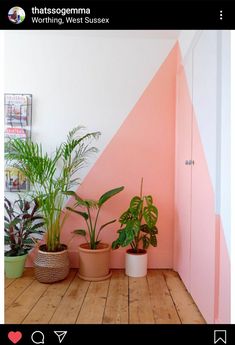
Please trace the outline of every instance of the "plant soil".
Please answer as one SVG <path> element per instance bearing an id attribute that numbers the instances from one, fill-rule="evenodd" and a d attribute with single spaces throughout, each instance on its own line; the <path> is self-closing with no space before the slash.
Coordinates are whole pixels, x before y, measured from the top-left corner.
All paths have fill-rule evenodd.
<path id="1" fill-rule="evenodd" d="M 67 245 L 63 244 L 61 244 L 59 248 L 57 249 L 59 250 L 53 251 L 49 251 L 52 252 L 61 252 L 65 250 L 67 250 Z M 45 252 L 50 252 L 47 250 L 47 246 L 48 245 L 44 244 L 39 246 L 39 250 Z"/>
<path id="2" fill-rule="evenodd" d="M 134 251 L 133 249 L 128 249 L 127 252 L 129 254 L 139 255 L 146 254 L 146 250 L 142 249 L 138 249 L 138 251 Z"/>
<path id="3" fill-rule="evenodd" d="M 96 248 L 97 249 L 92 249 L 90 248 L 90 244 L 86 243 L 84 243 L 80 245 L 81 248 L 89 250 L 102 250 L 107 248 L 108 246 L 107 244 L 103 243 L 99 243 Z"/>

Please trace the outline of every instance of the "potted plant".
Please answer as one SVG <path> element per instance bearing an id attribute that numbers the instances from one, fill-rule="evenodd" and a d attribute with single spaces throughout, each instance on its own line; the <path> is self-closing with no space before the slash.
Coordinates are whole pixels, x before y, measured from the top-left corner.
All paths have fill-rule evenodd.
<path id="1" fill-rule="evenodd" d="M 132 246 L 126 251 L 125 258 L 125 269 L 126 275 L 133 277 L 144 277 L 147 273 L 147 250 L 150 245 L 157 247 L 157 236 L 158 231 L 156 227 L 158 216 L 158 210 L 154 203 L 151 195 L 144 196 L 142 195 L 143 183 L 143 178 L 141 181 L 140 196 L 134 196 L 131 200 L 128 209 L 120 216 L 119 220 L 121 227 L 118 231 L 118 237 L 112 244 L 112 248 L 116 249 L 120 247 Z"/>
<path id="2" fill-rule="evenodd" d="M 67 246 L 60 241 L 60 236 L 65 218 L 63 215 L 63 209 L 66 199 L 66 191 L 70 190 L 73 185 L 77 185 L 79 181 L 77 173 L 87 161 L 88 156 L 92 153 L 97 152 L 97 149 L 91 145 L 92 140 L 99 138 L 100 132 L 84 133 L 84 127 L 77 127 L 68 133 L 67 140 L 55 148 L 54 152 L 51 156 L 46 152 L 43 151 L 42 145 L 29 140 L 12 139 L 6 143 L 6 152 L 5 156 L 9 163 L 20 170 L 30 182 L 31 188 L 30 194 L 34 196 L 39 201 L 39 205 L 45 221 L 46 229 L 46 243 L 41 245 L 35 257 L 34 264 L 36 278 L 41 282 L 50 283 L 58 281 L 66 278 L 69 272 L 69 262 Z"/>
<path id="3" fill-rule="evenodd" d="M 109 244 L 101 242 L 99 238 L 102 230 L 107 226 L 115 222 L 116 219 L 107 222 L 98 228 L 98 220 L 101 208 L 105 202 L 118 193 L 122 191 L 124 188 L 123 186 L 110 190 L 101 196 L 98 201 L 94 200 L 85 200 L 79 197 L 76 193 L 71 191 L 67 193 L 75 198 L 74 208 L 66 207 L 69 211 L 76 213 L 84 219 L 86 225 L 86 229 L 77 229 L 73 231 L 73 234 L 83 236 L 87 243 L 80 244 L 78 248 L 79 254 L 79 277 L 85 280 L 92 281 L 98 281 L 107 279 L 111 276 L 111 272 L 109 268 L 109 259 L 111 247 Z"/>
<path id="4" fill-rule="evenodd" d="M 20 197 L 16 200 L 13 203 L 5 197 L 4 202 L 5 213 L 4 220 L 4 233 L 5 231 L 4 242 L 8 248 L 5 252 L 5 273 L 7 278 L 17 278 L 22 276 L 24 268 L 25 261 L 27 257 L 29 250 L 32 249 L 38 239 L 38 235 L 42 235 L 44 231 L 43 231 L 42 227 L 44 224 L 43 217 L 38 213 L 39 205 L 37 200 L 28 201 Z"/>

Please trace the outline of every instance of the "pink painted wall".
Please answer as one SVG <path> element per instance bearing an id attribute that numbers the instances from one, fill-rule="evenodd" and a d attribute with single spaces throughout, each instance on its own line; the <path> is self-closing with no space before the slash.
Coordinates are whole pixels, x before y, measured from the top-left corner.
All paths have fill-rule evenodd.
<path id="1" fill-rule="evenodd" d="M 139 192 L 141 177 L 144 177 L 144 194 L 151 194 L 159 210 L 158 229 L 159 227 L 158 248 L 149 248 L 149 268 L 155 268 L 160 267 L 171 268 L 173 257 L 173 238 L 174 220 L 173 216 L 174 202 L 174 165 L 175 139 L 174 135 L 175 121 L 176 65 L 178 50 L 178 46 L 176 45 L 159 69 L 146 89 L 122 125 L 90 171 L 77 191 L 83 198 L 99 198 L 105 191 L 123 185 L 125 190 L 108 201 L 100 215 L 100 225 L 114 218 L 118 218 L 122 212 L 126 209 L 131 198 Z M 74 214 L 70 214 L 63 231 L 62 240 L 68 244 L 71 237 L 71 231 L 82 225 L 82 220 Z M 126 249 L 119 249 L 111 253 L 111 268 L 124 268 L 124 253 Z M 111 243 L 116 237 L 116 232 L 119 228 L 118 221 L 104 230 L 101 239 L 105 242 Z M 70 251 L 71 263 L 73 267 L 78 267 L 77 254 L 77 246 L 82 240 L 78 237 L 70 243 Z"/>
<path id="2" fill-rule="evenodd" d="M 178 71 L 178 85 L 176 125 L 176 175 L 175 198 L 175 246 L 174 261 L 175 267 L 208 322 L 213 322 L 214 312 L 214 287 L 215 279 L 214 264 L 211 260 L 215 258 L 215 222 L 214 195 L 208 171 L 207 164 L 204 153 L 197 124 L 196 116 L 193 110 L 192 102 L 185 72 L 182 64 Z M 194 159 L 195 165 L 185 165 L 185 159 Z"/>
<path id="3" fill-rule="evenodd" d="M 207 322 L 212 323 L 214 322 L 214 309 L 215 277 L 215 201 L 215 197 L 212 186 L 207 165 L 198 127 L 195 112 L 193 118 L 193 142 L 192 147 L 193 149 L 192 156 L 195 162 L 194 166 L 192 168 L 192 190 L 191 223 L 191 278 L 191 289 L 190 291 L 195 301 Z"/>
<path id="4" fill-rule="evenodd" d="M 176 123 L 175 170 L 175 221 L 174 244 L 174 268 L 178 271 L 188 290 L 190 291 L 190 260 L 191 250 L 190 246 L 191 230 L 191 218 L 190 214 L 191 210 L 191 169 L 185 166 L 185 160 L 191 158 L 191 136 L 192 132 L 191 128 L 192 110 L 192 105 L 183 66 L 179 65 L 177 76 L 177 94 L 176 117 Z"/>
<path id="5" fill-rule="evenodd" d="M 175 222 L 174 267 L 179 273 L 181 277 L 207 322 L 212 323 L 230 323 L 230 260 L 220 216 L 216 215 L 215 204 L 215 200 L 216 196 L 213 187 L 208 167 L 208 163 L 206 157 L 197 120 L 197 114 L 195 111 L 190 94 L 190 86 L 187 81 L 186 74 L 183 66 L 179 66 L 177 77 L 176 131 L 175 190 Z M 193 166 L 185 165 L 185 159 L 193 159 L 195 163 Z"/>
<path id="6" fill-rule="evenodd" d="M 222 224 L 221 218 L 218 214 L 217 218 L 219 237 L 219 241 L 216 253 L 217 259 L 217 272 L 216 277 L 217 291 L 216 298 L 215 302 L 217 307 L 215 315 L 215 323 L 231 323 L 231 316 L 230 318 L 231 310 L 230 300 L 231 292 L 231 283 L 230 270 L 231 268 L 230 259 L 227 246 L 224 235 L 223 225 Z"/>

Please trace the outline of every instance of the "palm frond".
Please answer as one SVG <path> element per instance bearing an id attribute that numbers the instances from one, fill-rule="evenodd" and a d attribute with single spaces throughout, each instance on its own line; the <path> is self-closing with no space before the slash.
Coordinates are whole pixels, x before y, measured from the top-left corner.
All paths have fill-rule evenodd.
<path id="1" fill-rule="evenodd" d="M 20 139 L 11 139 L 8 144 L 8 150 L 5 154 L 6 161 L 10 161 L 10 165 L 18 169 L 29 179 L 32 184 L 38 183 L 41 184 L 45 184 L 46 181 L 51 181 L 55 173 L 56 169 L 56 164 L 59 159 L 61 154 L 60 150 L 57 151 L 53 159 L 50 158 L 47 153 L 43 155 L 41 144 L 34 143 L 30 140 L 24 141 Z"/>
<path id="2" fill-rule="evenodd" d="M 101 134 L 100 132 L 94 132 L 88 133 L 84 135 L 80 135 L 80 131 L 86 128 L 82 126 L 77 126 L 79 127 L 76 127 L 72 130 L 68 134 L 66 142 L 62 143 L 63 157 L 65 161 L 71 156 L 75 149 L 75 148 L 79 147 L 83 145 L 85 141 L 90 140 L 98 139 Z M 76 157 L 76 152 L 75 155 Z"/>
<path id="3" fill-rule="evenodd" d="M 53 251 L 60 247 L 60 230 L 61 224 L 60 217 L 66 196 L 65 192 L 69 190 L 71 186 L 79 182 L 78 172 L 87 162 L 89 155 L 98 152 L 96 148 L 92 146 L 92 141 L 99 138 L 101 132 L 95 132 L 85 133 L 85 127 L 79 126 L 73 129 L 69 132 L 65 141 L 50 155 L 46 152 L 44 152 L 41 144 L 35 143 L 31 140 L 11 139 L 6 143 L 5 157 L 8 166 L 16 167 L 29 180 L 32 187 L 30 193 L 32 199 L 36 198 L 39 206 L 43 214 L 48 233 L 47 240 L 47 249 Z M 7 208 L 6 204 L 6 211 L 8 216 Z M 88 207 L 92 205 L 85 205 Z"/>

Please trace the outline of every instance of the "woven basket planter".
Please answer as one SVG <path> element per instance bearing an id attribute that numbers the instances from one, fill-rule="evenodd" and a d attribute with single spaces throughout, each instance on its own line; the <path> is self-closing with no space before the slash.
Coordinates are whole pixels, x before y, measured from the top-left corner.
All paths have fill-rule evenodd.
<path id="1" fill-rule="evenodd" d="M 38 252 L 35 257 L 34 262 L 34 269 L 36 278 L 39 282 L 44 283 L 53 283 L 64 279 L 68 276 L 69 272 L 70 265 L 69 260 L 67 246 L 63 245 L 64 250 L 57 252 L 48 252 L 44 251 L 45 245 L 39 247 Z"/>

